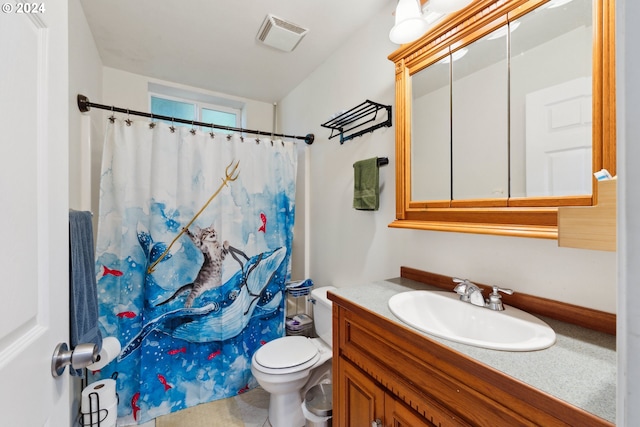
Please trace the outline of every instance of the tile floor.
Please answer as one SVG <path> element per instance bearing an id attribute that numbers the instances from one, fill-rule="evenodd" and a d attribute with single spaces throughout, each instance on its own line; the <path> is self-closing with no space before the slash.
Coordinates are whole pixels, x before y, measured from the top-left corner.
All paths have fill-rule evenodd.
<path id="1" fill-rule="evenodd" d="M 272 427 L 268 420 L 268 414 L 269 394 L 261 388 L 258 387 L 240 395 L 226 399 L 231 404 L 235 403 L 239 407 L 245 427 Z M 139 425 L 139 427 L 156 427 L 155 419 L 146 423 Z"/>
<path id="2" fill-rule="evenodd" d="M 245 427 L 271 427 L 268 417 L 269 393 L 265 391 L 260 387 L 256 388 L 233 398 L 240 409 Z"/>

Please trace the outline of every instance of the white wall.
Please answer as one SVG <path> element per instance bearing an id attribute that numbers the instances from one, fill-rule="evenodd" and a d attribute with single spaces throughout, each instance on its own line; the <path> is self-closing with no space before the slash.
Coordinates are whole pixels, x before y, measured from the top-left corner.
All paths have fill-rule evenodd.
<path id="1" fill-rule="evenodd" d="M 400 266 L 408 266 L 446 275 L 464 277 L 486 284 L 496 284 L 525 293 L 610 312 L 616 312 L 616 253 L 560 248 L 554 240 L 532 239 L 387 228 L 395 216 L 395 153 L 394 128 L 384 128 L 340 145 L 337 139 L 328 140 L 330 131 L 319 126 L 335 112 L 351 108 L 367 99 L 385 104 L 394 104 L 394 65 L 386 57 L 397 48 L 388 39 L 388 32 L 393 22 L 391 12 L 395 4 L 391 3 L 384 10 L 284 99 L 280 102 L 282 126 L 287 132 L 316 133 L 314 145 L 305 148 L 309 168 L 305 171 L 308 232 L 307 275 L 319 285 L 347 286 L 359 283 L 398 276 Z M 357 211 L 352 208 L 353 186 L 353 162 L 375 156 L 388 156 L 391 164 L 381 168 L 381 208 L 377 212 Z"/>
<path id="2" fill-rule="evenodd" d="M 150 111 L 148 85 L 152 83 L 207 95 L 235 100 L 244 104 L 245 108 L 244 114 L 245 122 L 241 125 L 245 128 L 259 130 L 271 130 L 273 122 L 273 104 L 233 96 L 192 87 L 127 72 L 104 66 L 103 75 L 103 95 L 102 104 L 146 112 Z M 149 120 L 141 117 L 131 117 L 137 120 Z M 111 112 L 105 112 L 107 117 Z M 121 113 L 117 116 L 124 117 Z"/>
<path id="3" fill-rule="evenodd" d="M 101 116 L 93 111 L 88 114 L 82 114 L 78 108 L 76 99 L 78 94 L 83 94 L 93 101 L 98 102 L 102 95 L 102 63 L 79 0 L 70 0 L 69 5 L 69 98 L 70 111 L 69 118 L 69 162 L 70 166 L 69 177 L 69 207 L 78 210 L 88 210 L 97 213 L 97 204 L 92 199 L 92 194 L 97 192 L 91 189 L 91 177 L 96 168 L 94 152 L 95 148 L 102 146 L 102 129 Z M 101 164 L 97 163 L 98 171 Z"/>
<path id="4" fill-rule="evenodd" d="M 93 100 L 100 100 L 102 93 L 102 63 L 79 0 L 71 0 L 68 5 L 69 9 L 69 153 L 69 208 L 79 210 L 88 210 L 94 212 L 94 234 L 97 230 L 97 190 L 92 187 L 92 175 L 96 175 L 96 147 L 101 149 L 103 136 L 102 116 L 94 111 L 83 115 L 77 107 L 77 95 L 82 94 Z M 75 425 L 80 406 L 81 382 L 74 376 L 70 386 L 71 418 Z M 97 169 L 99 174 L 100 163 L 98 158 Z"/>

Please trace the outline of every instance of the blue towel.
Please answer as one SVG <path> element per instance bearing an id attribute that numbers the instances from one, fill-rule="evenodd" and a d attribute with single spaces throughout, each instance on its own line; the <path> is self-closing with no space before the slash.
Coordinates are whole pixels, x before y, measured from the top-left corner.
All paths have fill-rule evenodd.
<path id="1" fill-rule="evenodd" d="M 102 345 L 102 336 L 98 323 L 98 306 L 92 222 L 91 213 L 71 210 L 69 214 L 69 224 L 70 286 L 70 342 L 71 350 L 81 343 L 96 343 L 100 352 Z M 83 371 L 70 369 L 72 375 L 83 377 Z"/>

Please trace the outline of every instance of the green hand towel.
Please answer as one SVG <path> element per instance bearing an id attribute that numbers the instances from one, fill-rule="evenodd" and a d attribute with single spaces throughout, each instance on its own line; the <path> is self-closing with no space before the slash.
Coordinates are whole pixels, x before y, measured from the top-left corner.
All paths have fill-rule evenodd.
<path id="1" fill-rule="evenodd" d="M 379 206 L 379 171 L 377 163 L 377 157 L 359 161 L 354 164 L 354 192 L 353 207 L 358 210 L 378 210 Z"/>

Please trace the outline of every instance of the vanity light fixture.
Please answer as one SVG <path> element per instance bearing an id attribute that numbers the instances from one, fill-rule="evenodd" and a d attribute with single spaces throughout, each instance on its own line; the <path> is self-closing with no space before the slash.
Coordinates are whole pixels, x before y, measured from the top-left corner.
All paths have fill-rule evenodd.
<path id="1" fill-rule="evenodd" d="M 465 7 L 473 1 L 471 0 L 429 0 L 422 8 L 420 0 L 399 0 L 395 12 L 395 24 L 389 33 L 389 37 L 392 42 L 398 44 L 403 44 L 412 42 L 418 39 L 427 31 L 431 24 L 437 21 L 448 13 L 452 13 Z"/>
<path id="2" fill-rule="evenodd" d="M 395 12 L 395 24 L 390 31 L 389 37 L 392 42 L 398 44 L 404 44 L 416 40 L 427 31 L 429 24 L 423 17 L 419 0 L 399 0 Z"/>

